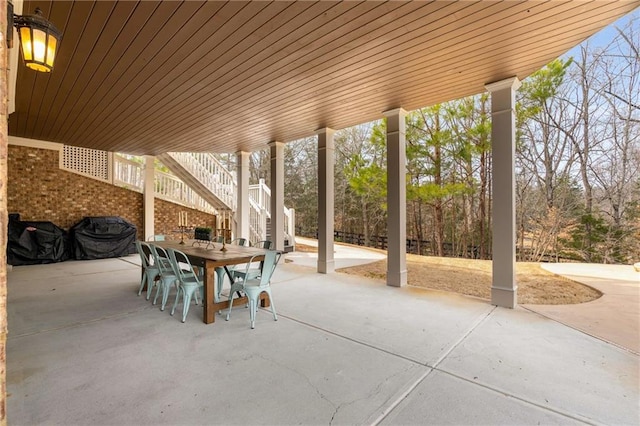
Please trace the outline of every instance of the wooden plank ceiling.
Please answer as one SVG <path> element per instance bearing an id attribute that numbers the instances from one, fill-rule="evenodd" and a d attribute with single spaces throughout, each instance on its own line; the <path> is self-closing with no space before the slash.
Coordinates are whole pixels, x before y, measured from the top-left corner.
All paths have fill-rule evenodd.
<path id="1" fill-rule="evenodd" d="M 9 135 L 106 150 L 152 155 L 168 151 L 206 151 L 221 152 L 252 151 L 265 148 L 269 141 L 286 142 L 314 134 L 321 127 L 339 129 L 381 118 L 382 112 L 399 106 L 409 110 L 482 92 L 485 84 L 513 76 L 522 79 L 639 5 L 640 1 L 510 1 L 354 2 L 76 1 L 41 1 L 24 2 L 24 13 L 31 13 L 37 5 L 64 34 L 53 73 L 37 73 L 20 65 L 16 90 L 16 112 L 9 117 Z"/>

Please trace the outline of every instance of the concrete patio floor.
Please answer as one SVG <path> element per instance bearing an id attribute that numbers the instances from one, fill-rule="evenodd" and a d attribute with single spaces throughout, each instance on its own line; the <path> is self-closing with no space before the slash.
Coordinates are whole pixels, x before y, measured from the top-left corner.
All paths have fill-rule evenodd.
<path id="1" fill-rule="evenodd" d="M 482 300 L 412 288 L 393 288 L 345 274 L 319 275 L 313 269 L 292 262 L 279 265 L 272 284 L 279 320 L 274 322 L 269 311 L 259 311 L 255 330 L 250 329 L 247 309 L 235 308 L 229 322 L 218 316 L 215 324 L 203 325 L 201 307 L 192 306 L 185 324 L 135 294 L 140 280 L 137 257 L 16 267 L 9 273 L 7 371 L 8 423 L 15 425 L 44 424 L 84 425 L 89 424 L 451 424 L 640 424 L 639 356 L 526 309 L 499 309 Z"/>

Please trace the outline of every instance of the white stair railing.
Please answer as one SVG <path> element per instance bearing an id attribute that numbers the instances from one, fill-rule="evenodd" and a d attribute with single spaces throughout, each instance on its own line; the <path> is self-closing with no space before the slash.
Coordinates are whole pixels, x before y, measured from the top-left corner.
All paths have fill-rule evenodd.
<path id="1" fill-rule="evenodd" d="M 218 213 L 214 208 L 176 176 L 156 170 L 154 186 L 156 197 L 162 199 L 212 214 Z M 135 161 L 120 155 L 114 155 L 114 161 L 113 184 L 137 191 L 142 193 L 144 183 L 143 179 L 144 175 L 143 165 Z"/>
<path id="2" fill-rule="evenodd" d="M 177 161 L 199 181 L 234 211 L 236 210 L 236 198 L 237 184 L 233 173 L 229 172 L 225 166 L 211 153 L 194 153 L 172 152 L 168 154 Z M 270 207 L 271 201 L 271 190 L 265 183 L 264 179 L 260 179 L 259 184 L 249 186 L 250 211 L 249 215 L 250 239 L 253 243 L 267 239 L 267 223 L 271 215 Z M 295 211 L 284 207 L 285 215 L 284 221 L 285 239 L 289 241 L 289 245 L 294 245 L 295 225 Z"/>
<path id="3" fill-rule="evenodd" d="M 155 173 L 155 194 L 157 198 L 182 204 L 188 207 L 212 214 L 218 214 L 217 210 L 208 203 L 199 195 L 195 191 L 174 175 L 156 170 Z"/>
<path id="4" fill-rule="evenodd" d="M 270 189 L 265 183 L 264 179 L 260 179 L 259 183 L 255 185 L 250 185 L 249 189 L 250 209 L 250 227 L 253 233 L 255 229 L 257 240 L 264 240 L 267 236 L 267 220 L 271 218 L 271 193 Z M 289 241 L 289 245 L 294 245 L 295 227 L 295 213 L 294 209 L 290 209 L 284 206 L 284 216 L 285 239 Z"/>
<path id="5" fill-rule="evenodd" d="M 202 184 L 207 187 L 210 191 L 232 210 L 235 211 L 236 207 L 236 195 L 237 185 L 233 174 L 226 169 L 211 153 L 200 153 L 170 152 L 169 155 L 177 161 L 194 177 Z"/>
<path id="6" fill-rule="evenodd" d="M 138 192 L 142 192 L 144 183 L 143 179 L 144 177 L 144 173 L 143 166 L 137 162 L 120 155 L 114 155 L 113 180 L 113 184 L 127 188 Z"/>
<path id="7" fill-rule="evenodd" d="M 266 218 L 264 214 L 262 214 L 262 210 L 250 197 L 249 202 L 250 206 L 249 213 L 249 225 L 250 235 L 249 237 L 252 244 L 262 241 L 266 239 Z"/>

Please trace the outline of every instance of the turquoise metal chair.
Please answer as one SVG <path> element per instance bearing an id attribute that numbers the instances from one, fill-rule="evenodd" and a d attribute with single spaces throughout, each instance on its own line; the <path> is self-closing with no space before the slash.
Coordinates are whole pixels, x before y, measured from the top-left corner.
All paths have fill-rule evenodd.
<path id="1" fill-rule="evenodd" d="M 262 240 L 264 241 L 260 241 L 255 244 L 254 247 L 266 249 L 271 249 L 273 242 L 269 240 Z"/>
<path id="2" fill-rule="evenodd" d="M 146 284 L 147 292 L 146 300 L 150 300 L 151 293 L 158 280 L 159 273 L 159 269 L 155 263 L 153 254 L 151 248 L 147 243 L 140 241 L 135 241 L 136 247 L 141 259 L 142 276 L 138 294 L 139 297 Z"/>
<path id="3" fill-rule="evenodd" d="M 263 262 L 258 262 L 260 263 L 250 264 L 249 263 L 250 267 L 247 271 L 246 267 L 237 266 L 232 272 L 233 278 L 234 276 L 234 281 L 238 279 L 252 279 L 260 276 L 263 266 Z M 272 241 L 264 240 L 265 241 L 260 241 L 253 246 L 257 248 L 271 249 Z"/>
<path id="4" fill-rule="evenodd" d="M 155 263 L 159 267 L 160 282 L 153 302 L 154 306 L 157 302 L 158 297 L 161 293 L 161 306 L 160 310 L 164 311 L 172 285 L 176 285 L 177 289 L 177 282 L 178 278 L 174 271 L 167 251 L 163 248 L 156 245 L 150 244 L 151 249 L 154 257 Z"/>
<path id="5" fill-rule="evenodd" d="M 165 235 L 159 234 L 158 235 L 154 235 L 149 237 L 147 240 L 150 241 L 155 241 L 160 242 L 165 241 Z"/>
<path id="6" fill-rule="evenodd" d="M 233 240 L 228 244 L 235 245 L 233 244 L 240 246 L 249 246 L 249 240 L 245 238 L 237 238 Z"/>
<path id="7" fill-rule="evenodd" d="M 215 300 L 217 303 L 220 299 L 222 290 L 224 283 L 224 279 L 226 275 L 224 268 L 218 267 L 214 269 L 215 271 L 217 283 L 217 291 Z M 234 245 L 243 246 L 249 246 L 249 240 L 245 238 L 237 238 L 233 240 L 228 244 Z M 231 267 L 230 272 L 231 270 L 232 276 L 235 268 Z"/>
<path id="8" fill-rule="evenodd" d="M 174 273 L 178 278 L 177 285 L 178 289 L 171 313 L 173 316 L 182 295 L 183 307 L 182 322 L 185 323 L 192 297 L 194 298 L 196 306 L 198 303 L 198 295 L 203 297 L 203 284 L 195 271 L 188 258 L 183 252 L 172 249 L 168 249 L 169 256 Z"/>
<path id="9" fill-rule="evenodd" d="M 226 318 L 228 322 L 232 310 L 234 294 L 238 291 L 243 291 L 247 296 L 249 301 L 251 329 L 255 329 L 255 320 L 260 294 L 266 292 L 269 297 L 272 313 L 275 321 L 277 321 L 277 314 L 272 296 L 270 282 L 274 271 L 281 256 L 280 252 L 272 251 L 268 251 L 265 256 L 264 263 L 261 276 L 253 279 L 241 280 L 232 283 L 229 296 L 229 306 Z M 245 276 L 248 276 L 248 270 L 251 264 L 257 256 L 253 256 L 247 266 Z"/>

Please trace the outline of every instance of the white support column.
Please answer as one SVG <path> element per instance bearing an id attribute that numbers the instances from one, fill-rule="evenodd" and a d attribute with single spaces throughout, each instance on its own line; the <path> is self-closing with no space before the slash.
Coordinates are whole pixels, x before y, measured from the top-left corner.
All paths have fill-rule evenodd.
<path id="1" fill-rule="evenodd" d="M 330 273 L 335 271 L 334 250 L 334 165 L 335 161 L 334 156 L 334 129 L 324 128 L 317 131 L 318 139 L 318 258 L 317 269 L 319 273 Z"/>
<path id="2" fill-rule="evenodd" d="M 250 239 L 249 218 L 249 212 L 250 208 L 249 203 L 249 161 L 250 153 L 248 152 L 240 151 L 236 153 L 237 159 L 237 180 L 236 207 L 236 237 L 246 238 Z"/>
<path id="3" fill-rule="evenodd" d="M 492 192 L 493 196 L 492 219 L 493 224 L 492 263 L 492 274 L 491 303 L 501 307 L 515 308 L 517 304 L 517 286 L 515 274 L 516 244 L 515 197 L 515 94 L 521 83 L 516 76 L 508 79 L 486 85 L 486 89 L 491 93 L 492 129 Z"/>
<path id="4" fill-rule="evenodd" d="M 406 256 L 406 156 L 405 121 L 406 111 L 401 108 L 383 112 L 387 119 L 387 195 L 388 217 L 387 223 L 388 249 L 387 285 L 399 287 L 407 284 Z"/>
<path id="5" fill-rule="evenodd" d="M 271 161 L 271 216 L 270 227 L 271 239 L 274 244 L 276 250 L 284 250 L 284 166 L 284 143 L 280 142 L 269 142 Z"/>
<path id="6" fill-rule="evenodd" d="M 154 212 L 155 206 L 155 156 L 145 156 L 143 198 L 144 220 L 144 229 L 143 240 L 147 239 L 155 234 L 155 210 Z"/>

